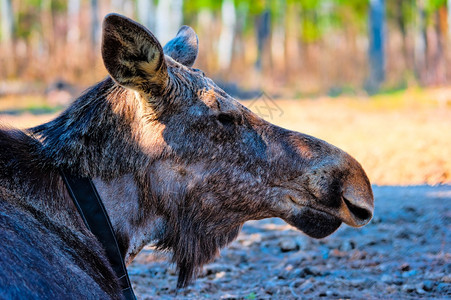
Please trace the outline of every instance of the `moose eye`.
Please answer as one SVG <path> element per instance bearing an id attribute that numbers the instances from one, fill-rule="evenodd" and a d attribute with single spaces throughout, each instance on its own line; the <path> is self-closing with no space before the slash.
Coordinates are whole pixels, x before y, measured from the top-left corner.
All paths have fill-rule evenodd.
<path id="1" fill-rule="evenodd" d="M 230 126 L 235 124 L 235 117 L 233 115 L 227 114 L 222 113 L 217 116 L 217 120 L 224 126 Z"/>

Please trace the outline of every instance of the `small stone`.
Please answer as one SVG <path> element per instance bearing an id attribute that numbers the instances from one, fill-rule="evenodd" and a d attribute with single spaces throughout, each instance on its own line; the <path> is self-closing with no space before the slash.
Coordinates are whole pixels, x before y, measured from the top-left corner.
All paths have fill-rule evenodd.
<path id="1" fill-rule="evenodd" d="M 227 274 L 223 271 L 216 273 L 215 278 L 216 279 L 220 279 L 222 278 Z"/>
<path id="2" fill-rule="evenodd" d="M 426 294 L 425 290 L 423 290 L 423 289 L 420 285 L 416 290 L 417 294 L 421 295 Z"/>
<path id="3" fill-rule="evenodd" d="M 282 239 L 279 244 L 279 246 L 282 252 L 287 252 L 299 250 L 299 246 L 294 239 L 290 239 L 286 238 L 287 239 Z"/>
<path id="4" fill-rule="evenodd" d="M 409 271 L 410 269 L 410 265 L 407 263 L 405 263 L 401 265 L 400 270 L 404 272 Z"/>
<path id="5" fill-rule="evenodd" d="M 381 281 L 385 283 L 391 283 L 392 281 L 392 276 L 385 274 L 381 277 Z"/>
<path id="6" fill-rule="evenodd" d="M 412 270 L 402 273 L 402 277 L 405 278 L 407 278 L 413 276 L 417 274 L 417 270 Z"/>
<path id="7" fill-rule="evenodd" d="M 364 279 L 351 279 L 353 280 L 349 280 L 349 282 L 350 286 L 355 287 L 361 287 L 365 284 L 366 280 Z"/>
<path id="8" fill-rule="evenodd" d="M 395 285 L 391 285 L 387 287 L 386 290 L 388 293 L 394 293 L 396 291 L 396 287 Z"/>
<path id="9" fill-rule="evenodd" d="M 372 218 L 371 223 L 372 224 L 378 224 L 382 222 L 382 218 L 378 216 L 376 216 Z"/>
<path id="10" fill-rule="evenodd" d="M 436 291 L 440 293 L 451 293 L 451 285 L 448 283 L 439 283 L 436 288 Z"/>
<path id="11" fill-rule="evenodd" d="M 341 244 L 340 249 L 342 251 L 347 252 L 352 250 L 355 249 L 356 245 L 354 241 L 350 240 L 348 241 L 346 241 Z"/>
<path id="12" fill-rule="evenodd" d="M 402 291 L 405 292 L 414 292 L 416 289 L 416 287 L 412 285 L 408 284 L 406 284 L 402 286 Z"/>
<path id="13" fill-rule="evenodd" d="M 402 285 L 404 282 L 402 278 L 393 278 L 392 281 L 393 284 L 398 285 Z"/>
<path id="14" fill-rule="evenodd" d="M 422 282 L 422 288 L 426 291 L 432 291 L 432 290 L 434 287 L 435 283 L 433 281 L 429 280 L 426 280 Z"/>
<path id="15" fill-rule="evenodd" d="M 442 282 L 447 283 L 451 283 L 451 276 L 449 275 L 445 275 L 447 276 L 443 276 L 441 279 Z"/>
<path id="16" fill-rule="evenodd" d="M 234 294 L 230 294 L 226 293 L 227 294 L 221 295 L 220 299 L 228 300 L 235 299 L 239 299 L 239 296 Z"/>
<path id="17" fill-rule="evenodd" d="M 270 295 L 277 294 L 280 292 L 280 286 L 277 284 L 271 281 L 272 282 L 267 282 L 267 284 L 265 286 L 265 292 Z"/>
<path id="18" fill-rule="evenodd" d="M 306 267 L 304 268 L 303 268 L 299 275 L 300 277 L 304 278 L 310 275 L 311 276 L 320 276 L 322 275 L 321 271 L 318 270 L 314 268 Z"/>
<path id="19" fill-rule="evenodd" d="M 327 292 L 326 290 L 326 297 L 330 297 L 334 296 L 334 292 L 328 290 Z"/>
<path id="20" fill-rule="evenodd" d="M 391 268 L 391 266 L 389 264 L 383 263 L 379 265 L 378 268 L 381 272 L 385 272 L 390 270 Z"/>
<path id="21" fill-rule="evenodd" d="M 314 286 L 315 287 L 313 283 L 309 281 L 305 281 L 302 285 L 301 283 L 300 289 L 304 292 L 312 290 L 314 290 Z"/>

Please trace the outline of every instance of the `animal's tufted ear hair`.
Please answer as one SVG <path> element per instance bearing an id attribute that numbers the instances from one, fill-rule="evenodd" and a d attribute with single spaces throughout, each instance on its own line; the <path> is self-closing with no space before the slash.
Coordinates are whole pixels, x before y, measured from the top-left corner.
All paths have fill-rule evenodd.
<path id="1" fill-rule="evenodd" d="M 184 25 L 179 30 L 175 38 L 169 41 L 164 47 L 164 53 L 169 56 L 178 62 L 190 68 L 194 63 L 197 57 L 198 51 L 198 38 L 196 33 L 191 27 Z"/>
<path id="2" fill-rule="evenodd" d="M 113 79 L 121 85 L 138 91 L 146 94 L 155 95 L 160 95 L 166 86 L 169 77 L 162 47 L 156 38 L 151 32 L 141 25 L 128 18 L 118 14 L 108 14 L 103 21 L 102 56 L 106 68 Z"/>

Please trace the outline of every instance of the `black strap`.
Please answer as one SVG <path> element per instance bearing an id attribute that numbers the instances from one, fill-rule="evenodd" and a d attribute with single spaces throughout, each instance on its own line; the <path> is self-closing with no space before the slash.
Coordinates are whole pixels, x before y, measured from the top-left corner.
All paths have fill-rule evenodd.
<path id="1" fill-rule="evenodd" d="M 74 176 L 62 170 L 61 175 L 72 198 L 86 226 L 97 238 L 104 248 L 107 257 L 113 269 L 119 280 L 124 298 L 128 300 L 136 300 L 128 275 L 124 262 L 122 258 L 116 238 L 109 218 L 103 204 L 93 183 L 90 178 L 86 178 Z"/>

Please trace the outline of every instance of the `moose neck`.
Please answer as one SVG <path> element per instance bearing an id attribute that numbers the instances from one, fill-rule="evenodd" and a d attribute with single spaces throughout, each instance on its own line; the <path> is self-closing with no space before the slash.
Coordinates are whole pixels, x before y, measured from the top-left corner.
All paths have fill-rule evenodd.
<path id="1" fill-rule="evenodd" d="M 128 264 L 140 250 L 157 235 L 148 230 L 154 228 L 157 232 L 163 222 L 157 218 L 152 218 L 153 209 L 148 201 L 145 170 L 151 163 L 151 159 L 148 153 L 143 153 L 144 149 L 149 150 L 135 137 L 142 136 L 144 113 L 143 102 L 134 93 L 115 84 L 109 77 L 89 90 L 56 119 L 48 123 L 29 129 L 32 134 L 39 138 L 42 143 L 38 154 L 51 164 L 50 169 L 64 169 L 74 174 L 92 178 L 110 218 L 122 252 Z"/>
<path id="2" fill-rule="evenodd" d="M 150 214 L 144 217 L 144 213 L 147 209 L 143 207 L 142 191 L 139 182 L 138 184 L 130 173 L 119 178 L 107 182 L 98 177 L 93 179 L 93 181 L 111 220 L 121 252 L 125 256 L 125 261 L 128 265 L 144 246 L 157 239 L 163 234 L 164 225 L 164 221 L 154 214 Z"/>
<path id="3" fill-rule="evenodd" d="M 40 154 L 52 163 L 52 167 L 62 168 L 78 175 L 108 179 L 113 179 L 129 173 L 135 173 L 138 166 L 145 166 L 149 164 L 149 155 L 143 153 L 136 138 L 142 132 L 143 121 L 143 103 L 137 100 L 134 93 L 115 84 L 110 77 L 89 90 L 74 102 L 70 107 L 54 120 L 45 124 L 30 129 L 31 133 L 38 137 L 42 143 Z"/>

